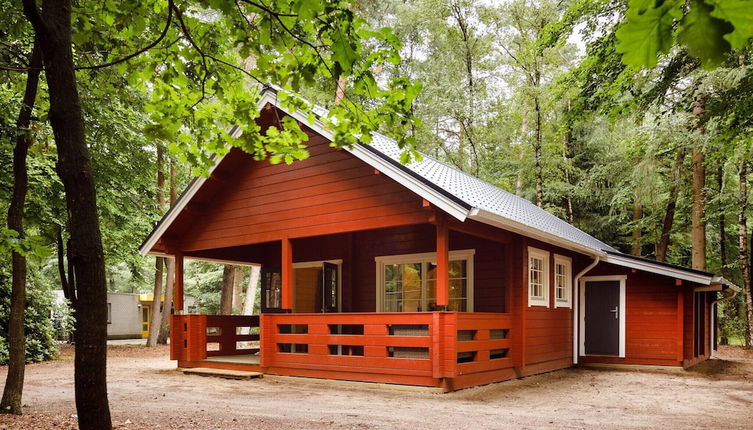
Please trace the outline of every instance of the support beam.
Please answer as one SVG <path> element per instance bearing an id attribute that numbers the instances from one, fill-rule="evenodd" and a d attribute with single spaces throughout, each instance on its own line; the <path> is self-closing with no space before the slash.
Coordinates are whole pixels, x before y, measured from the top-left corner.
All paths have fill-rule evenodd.
<path id="1" fill-rule="evenodd" d="M 437 272 L 436 279 L 436 309 L 443 310 L 447 309 L 449 302 L 449 229 L 445 218 L 440 215 L 437 216 L 436 233 Z"/>
<path id="2" fill-rule="evenodd" d="M 676 357 L 677 361 L 682 362 L 684 358 L 684 288 L 680 286 L 677 290 L 677 313 L 676 326 L 677 346 Z"/>
<path id="3" fill-rule="evenodd" d="M 292 312 L 293 304 L 293 292 L 292 285 L 293 267 L 292 244 L 290 239 L 286 237 L 282 239 L 281 256 L 281 307 Z"/>
<path id="4" fill-rule="evenodd" d="M 176 314 L 183 314 L 185 309 L 184 306 L 184 258 L 182 253 L 175 253 L 174 294 L 174 306 Z"/>

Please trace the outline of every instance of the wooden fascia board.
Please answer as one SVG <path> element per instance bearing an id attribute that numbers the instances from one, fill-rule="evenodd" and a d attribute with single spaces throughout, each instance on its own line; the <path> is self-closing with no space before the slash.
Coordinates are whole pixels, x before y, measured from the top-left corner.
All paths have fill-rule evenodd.
<path id="1" fill-rule="evenodd" d="M 383 160 L 371 152 L 355 144 L 353 148 L 343 148 L 348 152 L 428 201 L 460 221 L 464 221 L 468 214 L 468 210 L 427 185 L 422 183 L 397 167 Z M 186 190 L 158 224 L 139 250 L 141 255 L 151 254 L 153 247 L 179 215 L 186 207 L 194 196 L 212 175 L 225 156 L 217 158 L 207 177 L 200 177 L 193 181 Z M 308 116 L 299 111 L 290 112 L 280 106 L 274 91 L 268 90 L 262 92 L 258 105 L 258 110 L 262 110 L 267 105 L 271 105 L 281 110 L 330 141 L 334 138 L 333 134 L 327 130 L 322 122 L 317 119 L 314 123 L 310 122 Z M 240 132 L 237 128 L 233 130 L 232 136 L 237 137 Z"/>

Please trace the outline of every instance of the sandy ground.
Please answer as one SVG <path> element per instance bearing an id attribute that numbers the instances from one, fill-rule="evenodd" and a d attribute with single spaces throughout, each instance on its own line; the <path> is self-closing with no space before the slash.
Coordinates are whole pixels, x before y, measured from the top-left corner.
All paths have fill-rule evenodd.
<path id="1" fill-rule="evenodd" d="M 239 381 L 184 375 L 176 370 L 165 348 L 149 349 L 138 346 L 111 346 L 108 373 L 110 401 L 115 427 L 121 429 L 152 429 L 355 428 L 407 428 L 412 429 L 461 428 L 471 429 L 492 428 L 688 428 L 753 429 L 753 353 L 733 348 L 722 349 L 718 359 L 710 360 L 688 371 L 640 370 L 569 369 L 447 394 L 385 390 L 362 385 L 357 387 L 304 378 L 260 379 Z M 24 417 L 0 416 L 0 429 L 67 429 L 76 427 L 74 402 L 72 352 L 65 348 L 59 360 L 28 366 L 24 396 Z M 6 370 L 0 367 L 0 381 L 4 380 Z"/>

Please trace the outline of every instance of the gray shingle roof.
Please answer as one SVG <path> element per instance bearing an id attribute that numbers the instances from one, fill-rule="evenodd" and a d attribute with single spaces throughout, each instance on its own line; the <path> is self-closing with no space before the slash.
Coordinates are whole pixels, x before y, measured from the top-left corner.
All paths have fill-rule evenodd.
<path id="1" fill-rule="evenodd" d="M 501 189 L 487 182 L 472 176 L 422 153 L 423 159 L 402 166 L 470 207 L 477 208 L 524 225 L 598 251 L 615 251 L 615 249 L 554 215 L 540 208 L 526 199 Z M 373 133 L 370 148 L 395 162 L 399 162 L 402 151 L 394 140 L 378 133 Z"/>

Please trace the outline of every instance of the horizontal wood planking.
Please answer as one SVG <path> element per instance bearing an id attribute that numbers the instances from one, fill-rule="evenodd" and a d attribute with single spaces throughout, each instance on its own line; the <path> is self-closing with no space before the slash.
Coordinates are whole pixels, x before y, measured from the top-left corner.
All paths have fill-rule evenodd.
<path id="1" fill-rule="evenodd" d="M 324 138 L 313 138 L 309 143 L 310 158 L 290 165 L 271 166 L 253 160 L 248 156 L 242 168 L 228 179 L 211 204 L 201 207 L 200 214 L 182 236 L 182 248 L 186 251 L 232 246 L 274 240 L 287 236 L 291 238 L 425 222 L 430 214 L 423 208 L 422 199 L 394 181 L 382 175 L 374 175 L 374 169 L 347 153 L 330 148 Z M 222 164 L 217 171 L 223 173 Z"/>

